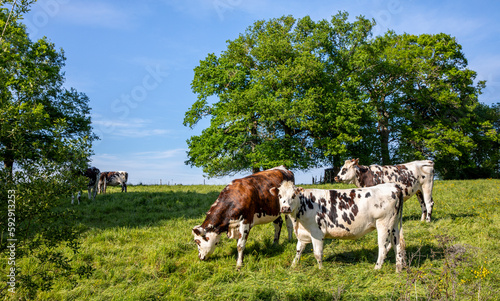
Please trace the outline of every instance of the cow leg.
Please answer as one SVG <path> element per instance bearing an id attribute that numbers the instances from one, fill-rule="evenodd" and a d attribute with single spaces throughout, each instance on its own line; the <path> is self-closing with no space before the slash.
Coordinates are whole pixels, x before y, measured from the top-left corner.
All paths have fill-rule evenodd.
<path id="1" fill-rule="evenodd" d="M 237 269 L 240 269 L 243 265 L 244 250 L 246 245 L 246 243 L 250 230 L 251 229 L 250 224 L 246 224 L 242 222 L 240 225 L 239 229 L 240 233 L 240 238 L 238 239 L 237 246 L 238 255 L 237 262 L 237 266 L 236 264 Z"/>
<path id="2" fill-rule="evenodd" d="M 320 239 L 313 237 L 312 236 L 313 252 L 315 257 L 318 263 L 318 268 L 321 269 L 322 267 L 323 248 L 323 240 L 322 238 Z"/>
<path id="3" fill-rule="evenodd" d="M 422 213 L 421 217 L 421 221 L 425 221 L 428 213 L 427 210 L 425 202 L 421 191 L 420 190 L 416 192 L 416 195 L 421 207 Z"/>
<path id="4" fill-rule="evenodd" d="M 288 240 L 291 241 L 292 241 L 293 237 L 293 232 L 294 230 L 293 223 L 289 215 L 285 215 L 285 219 L 288 235 Z"/>
<path id="5" fill-rule="evenodd" d="M 377 224 L 378 246 L 379 252 L 377 261 L 375 267 L 375 269 L 379 269 L 381 268 L 389 250 L 390 250 L 392 243 L 391 245 L 392 235 L 393 237 L 392 231 L 393 229 L 382 224 L 382 223 L 386 223 L 379 220 L 378 219 Z"/>
<path id="6" fill-rule="evenodd" d="M 432 183 L 428 183 L 430 184 L 424 185 L 422 187 L 423 201 L 424 201 L 426 208 L 427 214 L 426 218 L 426 222 L 430 222 L 431 220 L 431 216 L 434 204 L 434 202 L 432 196 L 432 191 L 433 187 Z"/>
<path id="7" fill-rule="evenodd" d="M 80 190 L 77 194 L 78 205 L 79 203 L 80 205 L 81 192 Z M 72 199 L 72 203 L 73 205 L 73 201 Z"/>
<path id="8" fill-rule="evenodd" d="M 97 188 L 95 185 L 93 188 L 93 200 L 95 200 L 97 193 Z"/>
<path id="9" fill-rule="evenodd" d="M 429 198 L 427 198 L 431 201 L 426 202 L 427 212 L 426 222 L 431 222 L 431 218 L 434 202 L 432 196 L 429 196 Z"/>
<path id="10" fill-rule="evenodd" d="M 279 242 L 279 239 L 282 226 L 283 222 L 281 215 L 278 218 L 273 221 L 273 223 L 275 231 L 273 243 L 276 244 Z"/>
<path id="11" fill-rule="evenodd" d="M 406 263 L 405 242 L 404 240 L 403 229 L 402 227 L 395 226 L 393 232 L 394 234 L 392 238 L 394 242 L 394 249 L 396 260 L 396 270 L 398 273 L 401 272 Z"/>
<path id="12" fill-rule="evenodd" d="M 300 261 L 301 255 L 305 248 L 307 244 L 306 242 L 302 242 L 299 238 L 297 243 L 296 250 L 296 255 L 292 263 L 291 267 L 295 267 L 298 262 Z"/>

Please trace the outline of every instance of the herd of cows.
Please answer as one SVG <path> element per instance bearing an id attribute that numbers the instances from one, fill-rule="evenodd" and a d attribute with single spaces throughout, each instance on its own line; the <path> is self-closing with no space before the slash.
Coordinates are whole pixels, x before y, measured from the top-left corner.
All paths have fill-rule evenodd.
<path id="1" fill-rule="evenodd" d="M 314 256 L 322 269 L 323 245 L 324 239 L 357 239 L 372 231 L 377 229 L 379 254 L 375 269 L 380 269 L 389 251 L 393 246 L 396 256 L 396 271 L 401 271 L 405 263 L 405 244 L 402 226 L 403 202 L 416 194 L 422 208 L 422 219 L 430 223 L 433 204 L 432 193 L 434 173 L 434 161 L 417 161 L 391 166 L 372 165 L 368 166 L 359 165 L 359 159 L 347 160 L 335 179 L 339 182 L 354 184 L 359 188 L 326 190 L 322 189 L 305 189 L 295 186 L 293 172 L 282 166 L 256 173 L 243 178 L 234 180 L 224 188 L 207 213 L 204 222 L 192 229 L 200 260 L 205 260 L 213 253 L 222 233 L 227 233 L 228 238 L 237 239 L 237 269 L 242 267 L 245 247 L 251 228 L 256 225 L 273 222 L 275 231 L 274 242 L 278 242 L 283 221 L 280 214 L 285 214 L 289 241 L 294 231 L 298 241 L 292 266 L 297 264 L 306 245 L 312 242 Z"/>
<path id="2" fill-rule="evenodd" d="M 411 162 L 398 165 L 389 165 L 385 166 L 373 165 L 368 166 L 360 165 L 358 159 L 346 160 L 335 179 L 338 182 L 354 184 L 359 188 L 343 189 L 305 189 L 296 186 L 293 172 L 282 166 L 255 173 L 243 178 L 234 180 L 224 188 L 210 208 L 203 223 L 192 229 L 200 260 L 205 260 L 213 253 L 220 239 L 221 234 L 226 233 L 228 238 L 237 240 L 237 269 L 242 267 L 245 247 L 251 228 L 256 225 L 273 222 L 275 231 L 274 243 L 278 242 L 283 222 L 281 214 L 284 214 L 288 233 L 288 239 L 292 240 L 293 232 L 297 238 L 296 254 L 291 266 L 297 265 L 307 244 L 312 242 L 314 255 L 321 269 L 324 239 L 357 239 L 372 231 L 377 229 L 379 255 L 374 269 L 380 269 L 390 249 L 394 248 L 396 259 L 396 271 L 401 271 L 405 263 L 405 244 L 402 227 L 403 203 L 416 194 L 422 209 L 421 221 L 430 222 L 434 202 L 432 196 L 434 173 L 434 162 L 429 160 Z M 88 189 L 89 198 L 95 199 L 97 192 L 106 193 L 106 186 L 122 186 L 122 191 L 126 192 L 127 172 L 122 171 L 101 173 L 98 168 L 92 167 L 83 172 L 89 178 Z M 79 204 L 81 192 L 78 192 Z"/>
<path id="3" fill-rule="evenodd" d="M 89 179 L 88 186 L 87 184 L 88 192 L 88 198 L 94 200 L 97 193 L 106 193 L 106 186 L 121 186 L 123 191 L 127 192 L 127 187 L 126 183 L 128 180 L 128 173 L 125 171 L 115 171 L 101 172 L 98 168 L 94 167 L 90 167 L 85 171 L 81 174 Z M 81 192 L 82 191 L 78 191 L 77 196 L 78 204 L 80 204 Z M 72 196 L 72 204 L 74 204 L 74 196 Z"/>

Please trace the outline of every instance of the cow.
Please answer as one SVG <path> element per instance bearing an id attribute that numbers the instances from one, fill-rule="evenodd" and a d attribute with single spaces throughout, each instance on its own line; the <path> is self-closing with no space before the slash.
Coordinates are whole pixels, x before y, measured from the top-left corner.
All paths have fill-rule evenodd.
<path id="1" fill-rule="evenodd" d="M 94 167 L 90 167 L 85 170 L 85 172 L 79 172 L 79 175 L 87 177 L 89 181 L 87 185 L 88 191 L 88 199 L 91 199 L 91 195 L 92 196 L 92 200 L 95 200 L 98 188 L 98 184 L 100 175 L 100 171 L 98 168 Z M 82 191 L 78 191 L 77 196 L 78 204 L 80 204 L 81 192 Z M 72 195 L 72 199 L 71 204 L 74 204 L 74 195 Z"/>
<path id="2" fill-rule="evenodd" d="M 390 165 L 382 166 L 376 165 L 364 166 L 358 164 L 359 159 L 354 159 L 350 160 L 346 160 L 335 179 L 338 182 L 354 184 L 358 187 L 368 187 L 383 183 L 399 183 L 403 189 L 405 201 L 415 194 L 416 194 L 422 209 L 421 221 L 430 222 L 434 203 L 432 195 L 434 172 L 434 162 L 429 160 L 416 161 L 405 163 L 398 165 Z"/>
<path id="3" fill-rule="evenodd" d="M 366 188 L 326 190 L 322 189 L 305 189 L 296 186 L 290 181 L 285 181 L 277 188 L 272 188 L 270 192 L 278 195 L 281 213 L 289 214 L 292 220 L 297 240 L 296 255 L 292 263 L 292 268 L 300 261 L 301 255 L 307 244 L 312 242 L 314 255 L 318 263 L 318 268 L 322 269 L 323 247 L 323 239 L 357 239 L 376 229 L 378 234 L 378 241 L 379 255 L 374 269 L 380 269 L 392 244 L 396 255 L 396 272 L 401 271 L 405 261 L 405 246 L 402 228 L 402 215 L 403 195 L 401 187 L 397 184 L 389 183 Z"/>
<path id="4" fill-rule="evenodd" d="M 238 253 L 236 266 L 239 270 L 243 264 L 243 253 L 252 226 L 273 222 L 275 230 L 274 243 L 278 243 L 281 229 L 283 223 L 280 212 L 278 197 L 270 194 L 269 190 L 280 185 L 285 180 L 294 182 L 294 174 L 283 166 L 279 166 L 271 169 L 255 173 L 246 177 L 234 180 L 223 189 L 207 213 L 204 222 L 191 230 L 198 248 L 200 260 L 205 260 L 213 253 L 222 233 L 227 233 L 227 237 L 231 239 L 237 239 L 237 249 Z M 288 237 L 291 241 L 293 229 L 291 221 L 287 219 Z"/>
<path id="5" fill-rule="evenodd" d="M 106 187 L 109 186 L 119 186 L 119 184 L 122 188 L 122 192 L 127 192 L 127 187 L 126 183 L 128 180 L 128 173 L 125 171 L 105 171 L 107 172 L 102 172 L 99 181 L 99 192 L 102 193 L 106 193 Z"/>

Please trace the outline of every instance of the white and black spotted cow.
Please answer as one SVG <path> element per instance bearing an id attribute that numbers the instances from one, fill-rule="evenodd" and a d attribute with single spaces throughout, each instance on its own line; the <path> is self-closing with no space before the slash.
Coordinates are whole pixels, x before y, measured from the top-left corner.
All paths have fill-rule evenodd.
<path id="1" fill-rule="evenodd" d="M 85 172 L 78 174 L 83 176 L 88 177 L 89 181 L 87 185 L 88 191 L 88 198 L 94 200 L 96 196 L 98 188 L 98 184 L 100 175 L 100 171 L 98 168 L 94 167 L 89 167 Z M 77 196 L 78 204 L 80 204 L 81 195 L 81 191 L 78 191 Z M 74 204 L 74 195 L 72 195 L 72 199 L 71 204 Z"/>
<path id="2" fill-rule="evenodd" d="M 346 160 L 344 165 L 340 170 L 335 180 L 339 182 L 354 184 L 358 187 L 368 187 L 383 183 L 395 183 L 400 184 L 403 190 L 405 201 L 415 194 L 416 194 L 421 206 L 422 212 L 421 220 L 430 222 L 434 203 L 432 195 L 434 172 L 434 162 L 429 160 L 415 161 L 397 165 L 388 165 L 384 166 L 376 165 L 364 166 L 358 164 L 359 159 L 353 159 L 351 160 Z"/>
<path id="3" fill-rule="evenodd" d="M 128 179 L 128 173 L 125 171 L 108 171 L 106 172 L 102 172 L 99 181 L 99 192 L 102 193 L 106 193 L 106 187 L 109 186 L 121 186 L 122 188 L 122 192 L 127 192 L 127 187 L 126 183 Z"/>
<path id="4" fill-rule="evenodd" d="M 403 194 L 398 184 L 391 183 L 379 185 L 367 188 L 343 189 L 336 190 L 306 189 L 294 186 L 293 182 L 284 181 L 280 187 L 271 189 L 271 193 L 279 195 L 281 212 L 290 214 L 298 240 L 295 257 L 291 266 L 296 265 L 299 261 L 306 244 L 312 242 L 314 255 L 320 268 L 322 268 L 323 242 L 325 238 L 334 239 L 357 239 L 376 229 L 378 234 L 379 255 L 374 269 L 380 269 L 392 244 L 396 254 L 396 270 L 401 272 L 405 259 L 404 241 L 402 227 L 402 214 Z"/>

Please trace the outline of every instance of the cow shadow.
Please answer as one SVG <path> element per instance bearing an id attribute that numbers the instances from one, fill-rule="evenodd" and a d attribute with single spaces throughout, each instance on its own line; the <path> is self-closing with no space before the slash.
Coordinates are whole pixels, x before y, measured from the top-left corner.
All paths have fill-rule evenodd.
<path id="1" fill-rule="evenodd" d="M 445 213 L 445 215 L 437 214 L 433 214 L 432 217 L 432 222 L 435 222 L 443 219 L 450 218 L 454 220 L 462 218 L 473 218 L 478 216 L 480 214 L 471 212 L 468 213 Z M 403 218 L 403 223 L 410 221 L 420 221 L 425 224 L 425 221 L 421 221 L 421 214 L 413 214 L 411 215 L 404 215 Z"/>
<path id="2" fill-rule="evenodd" d="M 369 262 L 375 264 L 378 258 L 378 247 L 373 248 L 357 249 L 352 251 L 334 252 L 323 258 L 323 262 L 338 262 L 346 264 L 357 264 L 363 262 Z M 424 244 L 420 246 L 411 246 L 405 248 L 406 254 L 406 261 L 414 267 L 419 267 L 429 260 L 440 260 L 444 258 L 443 252 L 434 245 L 428 244 Z M 396 264 L 394 251 L 392 248 L 387 255 L 384 264 Z M 312 247 L 308 246 L 304 252 L 312 252 Z M 335 250 L 335 246 L 331 247 Z"/>
<path id="3" fill-rule="evenodd" d="M 70 201 L 65 207 L 74 211 L 78 222 L 84 226 L 91 228 L 107 229 L 117 227 L 134 227 L 153 226 L 166 220 L 181 218 L 191 219 L 202 218 L 219 195 L 217 191 L 204 193 L 200 193 L 195 191 L 180 191 L 134 192 L 130 191 L 125 193 L 119 192 L 115 192 L 97 195 L 96 200 L 89 200 L 86 196 L 82 197 L 79 205 L 75 204 L 71 206 Z"/>

